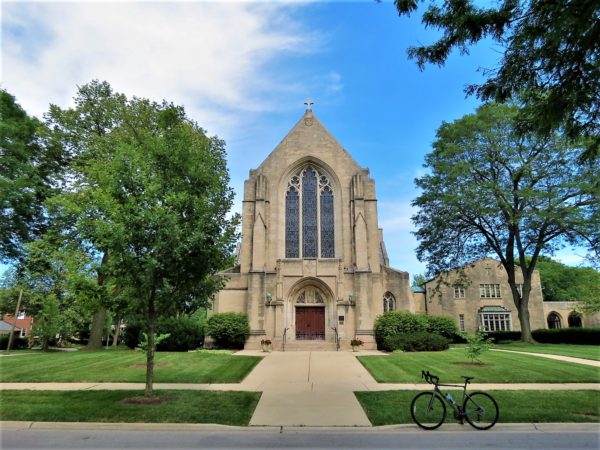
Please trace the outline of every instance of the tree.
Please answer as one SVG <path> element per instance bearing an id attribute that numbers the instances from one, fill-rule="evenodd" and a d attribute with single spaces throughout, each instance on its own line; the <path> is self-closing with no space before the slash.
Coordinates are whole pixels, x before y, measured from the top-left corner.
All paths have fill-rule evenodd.
<path id="1" fill-rule="evenodd" d="M 588 267 L 571 267 L 543 256 L 538 259 L 537 267 L 542 283 L 542 288 L 545 301 L 575 301 L 579 302 L 579 309 L 584 313 L 595 313 L 600 311 L 600 273 L 595 269 Z"/>
<path id="2" fill-rule="evenodd" d="M 22 254 L 24 243 L 32 241 L 42 235 L 47 225 L 43 202 L 57 190 L 63 166 L 66 162 L 59 146 L 51 141 L 44 125 L 34 118 L 29 117 L 8 91 L 0 89 L 0 260 L 12 262 L 17 261 Z"/>
<path id="3" fill-rule="evenodd" d="M 183 108 L 164 102 L 159 104 L 139 97 L 130 100 L 107 89 L 102 101 L 115 108 L 106 108 L 111 123 L 84 144 L 86 154 L 94 156 L 83 159 L 70 196 L 63 196 L 62 207 L 76 218 L 76 228 L 104 255 L 111 255 L 103 262 L 102 270 L 117 292 L 130 300 L 129 311 L 144 316 L 148 347 L 145 395 L 153 395 L 154 342 L 156 318 L 197 310 L 223 285 L 215 273 L 223 267 L 235 244 L 237 216 L 227 217 L 233 198 L 233 191 L 229 188 L 223 140 L 207 137 L 202 129 L 187 117 Z M 91 87 L 85 86 L 80 89 L 80 94 Z M 77 129 L 78 120 L 74 120 L 73 129 Z M 99 123 L 107 123 L 102 116 Z"/>
<path id="4" fill-rule="evenodd" d="M 503 57 L 496 69 L 486 71 L 487 79 L 482 85 L 470 85 L 466 91 L 486 101 L 504 102 L 511 99 L 521 101 L 525 106 L 519 115 L 521 131 L 535 130 L 545 135 L 562 128 L 573 141 L 582 136 L 589 137 L 587 156 L 594 157 L 599 153 L 600 141 L 600 3 L 587 0 L 548 1 L 544 0 L 503 0 L 481 8 L 475 0 L 451 0 L 439 5 L 432 1 L 421 19 L 425 26 L 443 30 L 443 36 L 432 45 L 409 48 L 408 55 L 416 59 L 422 69 L 427 62 L 442 66 L 453 49 L 457 48 L 462 53 L 468 53 L 468 47 L 486 38 L 491 38 L 503 47 Z M 418 0 L 394 0 L 400 15 L 409 15 L 418 8 Z"/>
<path id="5" fill-rule="evenodd" d="M 578 166 L 577 161 L 580 148 L 570 146 L 561 136 L 538 137 L 534 134 L 523 135 L 515 131 L 514 119 L 519 112 L 517 107 L 491 104 L 480 107 L 475 114 L 467 115 L 451 124 L 445 122 L 438 130 L 433 152 L 427 155 L 425 166 L 432 172 L 415 181 L 422 192 L 412 203 L 420 209 L 412 219 L 418 230 L 415 234 L 420 242 L 417 251 L 418 259 L 427 262 L 430 274 L 457 269 L 469 262 L 490 255 L 496 255 L 506 271 L 521 327 L 523 340 L 532 342 L 528 306 L 532 274 L 541 255 L 551 253 L 565 244 L 585 245 L 597 255 L 600 245 L 600 217 L 598 203 L 598 162 Z M 517 270 L 523 275 L 522 297 L 517 289 L 516 280 Z"/>
<path id="6" fill-rule="evenodd" d="M 93 208 L 93 203 L 83 201 L 89 191 L 96 189 L 89 170 L 97 169 L 112 158 L 115 150 L 110 146 L 108 137 L 119 127 L 123 125 L 123 120 L 119 113 L 124 107 L 126 100 L 124 96 L 115 94 L 108 83 L 95 80 L 90 83 L 80 87 L 74 101 L 76 107 L 64 110 L 55 105 L 51 105 L 47 118 L 47 125 L 52 130 L 52 134 L 70 160 L 69 175 L 70 185 L 52 200 L 54 220 L 61 222 L 62 230 L 69 230 L 69 237 L 73 240 L 92 246 L 99 259 L 96 276 L 98 291 L 107 294 L 92 297 L 97 301 L 89 306 L 93 309 L 90 336 L 86 348 L 90 350 L 102 348 L 102 340 L 108 308 L 113 306 L 116 298 L 108 295 L 108 290 L 104 288 L 108 281 L 106 267 L 109 260 L 109 254 L 106 248 L 99 246 L 94 232 L 95 228 L 89 224 L 97 220 L 103 220 L 102 212 Z"/>
<path id="7" fill-rule="evenodd" d="M 427 280 L 424 274 L 414 274 L 412 278 L 411 288 L 415 289 L 416 288 L 423 288 Z"/>

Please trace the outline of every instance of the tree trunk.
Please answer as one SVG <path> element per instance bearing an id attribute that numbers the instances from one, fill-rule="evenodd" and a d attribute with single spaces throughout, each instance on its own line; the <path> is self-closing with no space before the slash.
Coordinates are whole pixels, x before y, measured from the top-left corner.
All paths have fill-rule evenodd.
<path id="1" fill-rule="evenodd" d="M 48 338 L 47 336 L 43 338 L 42 343 L 41 349 L 42 351 L 47 352 L 49 349 L 49 336 Z"/>
<path id="2" fill-rule="evenodd" d="M 91 326 L 90 337 L 88 343 L 85 348 L 87 350 L 97 350 L 102 348 L 102 341 L 106 318 L 106 314 L 107 312 L 105 308 L 101 308 L 94 313 Z"/>
<path id="3" fill-rule="evenodd" d="M 112 346 L 115 347 L 118 345 L 118 340 L 120 331 L 121 319 L 122 318 L 117 318 L 115 329 L 114 333 L 113 334 Z"/>
<path id="4" fill-rule="evenodd" d="M 147 311 L 147 362 L 146 379 L 145 396 L 149 397 L 153 396 L 153 382 L 154 350 L 154 339 L 155 335 L 154 324 L 155 314 L 154 295 L 153 292 L 150 296 Z"/>
<path id="5" fill-rule="evenodd" d="M 97 350 L 102 348 L 102 341 L 106 318 L 107 311 L 104 306 L 99 306 L 99 309 L 94 313 L 91 326 L 89 341 L 85 348 L 87 350 Z M 104 252 L 98 272 L 97 281 L 98 286 L 103 286 L 105 282 L 105 275 L 103 269 L 108 262 L 108 252 Z"/>

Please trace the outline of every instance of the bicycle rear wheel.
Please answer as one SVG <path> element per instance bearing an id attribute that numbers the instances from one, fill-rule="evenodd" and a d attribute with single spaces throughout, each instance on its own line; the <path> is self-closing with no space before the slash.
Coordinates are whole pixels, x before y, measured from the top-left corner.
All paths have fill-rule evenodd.
<path id="1" fill-rule="evenodd" d="M 414 398 L 411 404 L 411 415 L 415 423 L 420 427 L 427 430 L 432 430 L 438 428 L 444 422 L 446 413 L 446 406 L 440 397 L 432 392 L 422 392 Z"/>
<path id="2" fill-rule="evenodd" d="M 499 416 L 499 409 L 495 400 L 488 394 L 484 392 L 474 392 L 466 395 L 463 405 L 463 409 L 466 420 L 468 421 L 470 425 L 477 429 L 484 430 L 491 428 L 497 421 Z"/>

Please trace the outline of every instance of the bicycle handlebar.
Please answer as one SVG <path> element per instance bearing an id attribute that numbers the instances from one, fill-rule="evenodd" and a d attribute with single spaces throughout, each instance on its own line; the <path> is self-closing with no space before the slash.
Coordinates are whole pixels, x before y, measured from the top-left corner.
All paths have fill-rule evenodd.
<path id="1" fill-rule="evenodd" d="M 439 382 L 439 377 L 431 374 L 429 371 L 422 371 L 422 378 L 423 380 L 424 378 L 427 383 L 437 385 Z"/>

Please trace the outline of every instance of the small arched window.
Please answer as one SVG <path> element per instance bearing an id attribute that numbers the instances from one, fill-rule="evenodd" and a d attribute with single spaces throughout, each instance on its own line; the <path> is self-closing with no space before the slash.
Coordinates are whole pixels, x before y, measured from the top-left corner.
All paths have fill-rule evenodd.
<path id="1" fill-rule="evenodd" d="M 395 298 L 391 292 L 387 292 L 384 294 L 383 301 L 383 307 L 384 313 L 386 312 L 395 311 L 396 307 L 396 303 Z"/>
<path id="2" fill-rule="evenodd" d="M 577 312 L 573 311 L 569 314 L 568 319 L 568 323 L 569 327 L 582 327 L 582 324 L 581 317 Z"/>
<path id="3" fill-rule="evenodd" d="M 285 231 L 285 252 L 286 258 L 335 258 L 334 233 L 334 192 L 329 177 L 312 166 L 308 165 L 297 172 L 289 179 L 286 194 L 285 217 L 286 226 Z"/>
<path id="4" fill-rule="evenodd" d="M 550 329 L 561 328 L 561 321 L 560 317 L 557 313 L 553 312 L 552 312 L 548 315 L 547 320 L 548 328 Z"/>

